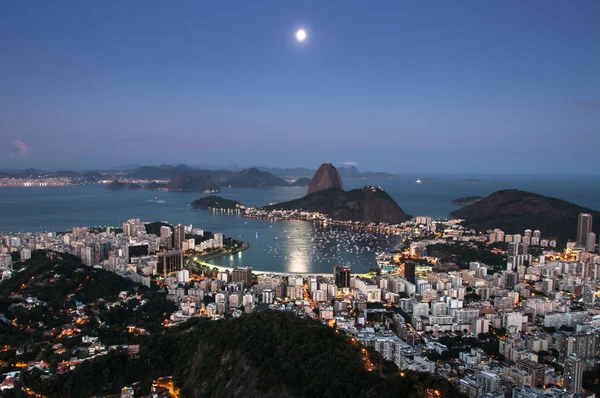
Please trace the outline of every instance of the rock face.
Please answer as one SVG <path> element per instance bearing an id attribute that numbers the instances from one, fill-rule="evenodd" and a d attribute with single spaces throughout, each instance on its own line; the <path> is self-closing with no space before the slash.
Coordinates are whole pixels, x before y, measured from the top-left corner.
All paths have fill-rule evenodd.
<path id="1" fill-rule="evenodd" d="M 268 210 L 280 209 L 287 210 L 299 209 L 311 212 L 317 212 L 329 215 L 332 219 L 340 221 L 353 221 L 397 224 L 411 219 L 386 192 L 380 188 L 371 187 L 367 186 L 361 189 L 356 189 L 347 192 L 339 188 L 331 188 L 318 191 L 301 198 L 291 201 L 272 205 L 264 208 Z"/>
<path id="2" fill-rule="evenodd" d="M 330 163 L 323 163 L 316 172 L 312 179 L 308 189 L 308 193 L 309 195 L 318 191 L 327 189 L 332 188 L 336 188 L 343 189 L 343 185 L 341 177 L 336 168 Z"/>
<path id="3" fill-rule="evenodd" d="M 600 217 L 600 213 L 566 201 L 529 192 L 513 189 L 494 192 L 486 198 L 474 204 L 452 212 L 450 216 L 456 218 L 465 219 L 463 226 L 480 231 L 485 231 L 490 229 L 499 228 L 508 233 L 523 233 L 524 229 L 540 230 L 543 237 L 554 238 L 564 242 L 570 239 L 574 240 L 577 232 L 578 214 L 583 213 L 591 213 L 594 218 Z M 595 223 L 594 232 L 598 233 L 600 229 L 599 224 Z"/>

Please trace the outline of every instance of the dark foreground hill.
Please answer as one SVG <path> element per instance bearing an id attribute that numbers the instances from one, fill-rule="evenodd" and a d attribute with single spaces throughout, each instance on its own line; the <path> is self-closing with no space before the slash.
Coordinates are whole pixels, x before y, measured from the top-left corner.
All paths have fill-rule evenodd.
<path id="1" fill-rule="evenodd" d="M 564 242 L 570 239 L 575 240 L 577 231 L 578 215 L 582 213 L 591 213 L 595 219 L 600 219 L 600 213 L 566 201 L 529 192 L 512 189 L 494 192 L 486 198 L 474 204 L 455 211 L 450 214 L 452 217 L 464 219 L 464 226 L 480 231 L 485 231 L 489 229 L 499 228 L 508 233 L 523 233 L 524 229 L 540 230 L 543 237 L 552 237 Z M 600 225 L 596 223 L 593 230 L 598 233 L 600 229 Z"/>
<path id="2" fill-rule="evenodd" d="M 436 389 L 441 397 L 460 397 L 448 381 L 433 374 L 416 373 L 406 371 L 400 374 L 397 367 L 370 349 L 362 353 L 361 348 L 329 327 L 310 319 L 300 319 L 289 313 L 266 311 L 242 316 L 242 318 L 216 321 L 196 320 L 166 333 L 146 337 L 140 341 L 140 351 L 138 357 L 129 357 L 125 354 L 115 353 L 82 364 L 73 372 L 58 378 L 52 383 L 40 381 L 56 396 L 90 396 L 117 392 L 120 387 L 140 380 L 140 385 L 147 385 L 153 377 L 172 376 L 175 387 L 181 389 L 179 397 L 336 397 L 344 396 L 363 397 L 428 397 Z M 372 366 L 371 371 L 367 370 L 367 357 Z"/>
<path id="3" fill-rule="evenodd" d="M 337 188 L 331 188 L 318 191 L 298 199 L 273 205 L 267 206 L 266 210 L 280 209 L 285 210 L 291 210 L 298 209 L 311 212 L 317 212 L 329 215 L 332 219 L 342 221 L 354 221 L 397 224 L 411 219 L 383 189 L 372 187 L 366 187 L 349 191 Z"/>

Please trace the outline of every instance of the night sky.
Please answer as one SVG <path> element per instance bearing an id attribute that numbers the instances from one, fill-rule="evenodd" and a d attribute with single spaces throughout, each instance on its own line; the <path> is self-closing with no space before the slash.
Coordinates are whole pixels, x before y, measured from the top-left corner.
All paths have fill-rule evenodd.
<path id="1" fill-rule="evenodd" d="M 95 1 L 6 1 L 0 2 L 0 167 L 93 168 L 132 164 L 184 163 L 201 166 L 317 166 L 324 161 L 357 163 L 360 169 L 396 172 L 565 173 L 595 173 L 600 169 L 596 154 L 600 145 L 600 1 L 434 1 L 430 2 L 376 1 Z M 295 31 L 304 27 L 309 37 L 302 43 L 295 41 Z"/>

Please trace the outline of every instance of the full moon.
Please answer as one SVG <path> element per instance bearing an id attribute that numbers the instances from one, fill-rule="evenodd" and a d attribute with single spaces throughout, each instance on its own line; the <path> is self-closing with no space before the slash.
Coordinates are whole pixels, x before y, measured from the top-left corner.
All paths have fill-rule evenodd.
<path id="1" fill-rule="evenodd" d="M 297 41 L 301 42 L 305 40 L 307 36 L 307 34 L 305 30 L 303 29 L 298 29 L 296 33 L 296 37 Z"/>

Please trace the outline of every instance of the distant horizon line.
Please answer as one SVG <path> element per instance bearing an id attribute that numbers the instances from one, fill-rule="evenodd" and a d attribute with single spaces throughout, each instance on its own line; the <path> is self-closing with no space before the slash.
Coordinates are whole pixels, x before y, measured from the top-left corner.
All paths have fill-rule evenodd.
<path id="1" fill-rule="evenodd" d="M 318 168 L 303 166 L 270 166 L 258 165 L 243 167 L 238 166 L 237 169 L 232 167 L 212 165 L 190 165 L 183 163 L 176 164 L 162 163 L 160 164 L 149 164 L 131 165 L 131 167 L 123 167 L 130 165 L 125 165 L 109 167 L 77 167 L 73 168 L 65 167 L 36 167 L 8 168 L 0 167 L 0 172 L 19 172 L 32 169 L 47 172 L 72 171 L 73 172 L 98 172 L 102 171 L 123 172 L 129 172 L 141 167 L 153 167 L 170 166 L 174 167 L 183 166 L 198 170 L 219 171 L 238 171 L 247 170 L 253 168 L 284 169 L 307 169 L 315 172 Z M 397 177 L 405 176 L 423 178 L 427 178 L 430 176 L 457 176 L 466 177 L 489 176 L 523 177 L 530 176 L 552 176 L 593 177 L 600 177 L 600 173 L 586 172 L 574 172 L 570 171 L 562 172 L 540 172 L 530 171 L 523 173 L 492 172 L 466 171 L 425 171 L 403 172 L 366 169 L 360 168 L 358 165 L 350 166 L 342 164 L 336 168 L 355 168 L 363 173 L 386 173 Z M 359 177 L 345 177 L 348 178 L 361 178 Z"/>

